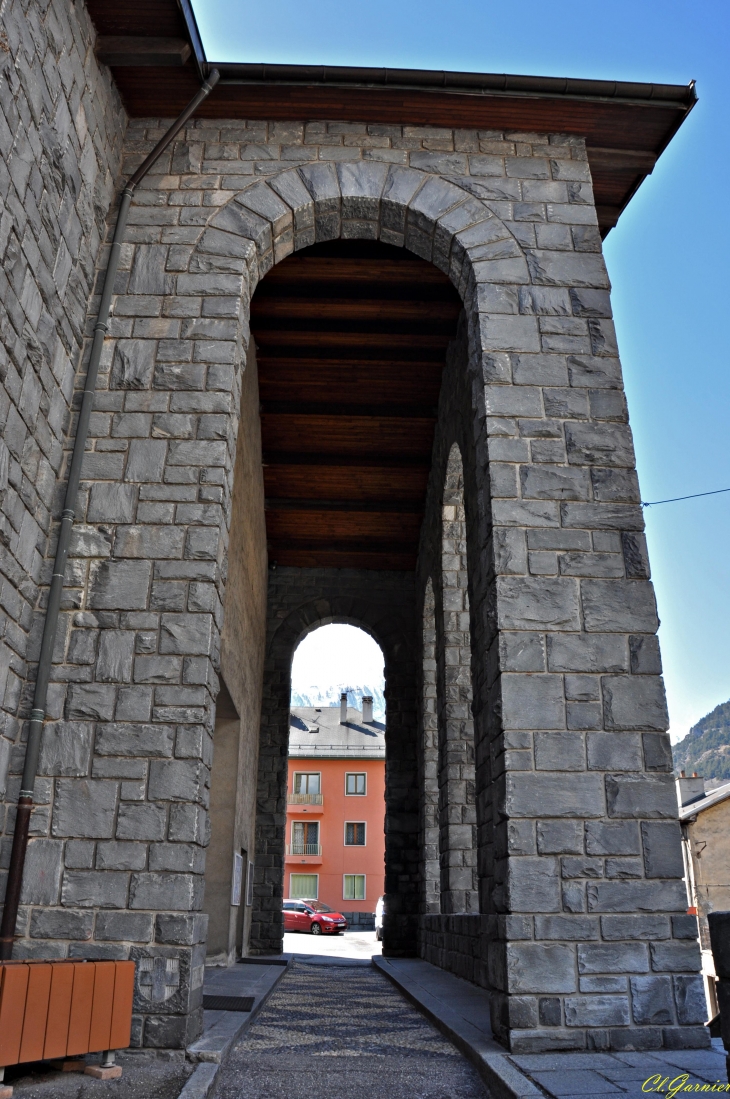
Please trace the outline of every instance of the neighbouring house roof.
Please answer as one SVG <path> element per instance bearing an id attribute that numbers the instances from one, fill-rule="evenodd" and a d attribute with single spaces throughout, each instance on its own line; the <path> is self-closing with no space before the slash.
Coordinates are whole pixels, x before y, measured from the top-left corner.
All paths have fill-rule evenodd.
<path id="1" fill-rule="evenodd" d="M 289 757 L 299 759 L 324 758 L 353 759 L 385 759 L 385 724 L 377 721 L 363 723 L 361 711 L 348 706 L 346 724 L 340 724 L 340 705 L 329 707 L 298 707 L 292 709 L 290 719 Z"/>
<path id="2" fill-rule="evenodd" d="M 130 0 L 118 5 L 104 0 L 87 0 L 87 6 L 98 33 L 97 56 L 109 65 L 130 116 L 175 117 L 194 94 L 202 77 L 214 66 L 221 72 L 221 81 L 199 110 L 200 117 L 285 120 L 334 119 L 365 122 L 579 135 L 586 137 L 599 223 L 605 236 L 697 101 L 694 83 L 675 85 L 494 74 L 381 68 L 208 62 L 189 0 Z"/>
<path id="3" fill-rule="evenodd" d="M 679 818 L 681 822 L 689 822 L 700 813 L 730 798 L 730 782 L 719 787 L 702 797 L 687 804 L 679 809 Z"/>

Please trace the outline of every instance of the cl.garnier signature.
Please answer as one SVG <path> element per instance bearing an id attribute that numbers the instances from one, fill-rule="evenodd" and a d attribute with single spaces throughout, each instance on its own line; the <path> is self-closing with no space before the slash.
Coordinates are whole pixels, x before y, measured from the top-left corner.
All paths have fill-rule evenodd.
<path id="1" fill-rule="evenodd" d="M 685 1073 L 677 1076 L 672 1079 L 668 1077 L 663 1077 L 659 1074 L 649 1077 L 642 1085 L 642 1092 L 649 1093 L 659 1093 L 667 1096 L 671 1099 L 681 1093 L 730 1093 L 730 1083 L 725 1083 L 718 1081 L 714 1084 L 690 1080 L 690 1075 Z"/>

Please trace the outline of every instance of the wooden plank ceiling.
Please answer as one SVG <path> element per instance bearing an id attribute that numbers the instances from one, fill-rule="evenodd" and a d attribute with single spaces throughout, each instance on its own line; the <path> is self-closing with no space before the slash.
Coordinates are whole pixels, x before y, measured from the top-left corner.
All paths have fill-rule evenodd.
<path id="1" fill-rule="evenodd" d="M 461 303 L 450 281 L 432 265 L 403 250 L 375 242 L 335 240 L 300 251 L 275 266 L 258 285 L 251 307 L 251 326 L 258 354 L 269 563 L 303 567 L 344 567 L 403 570 L 415 567 L 446 346 L 454 336 Z"/>

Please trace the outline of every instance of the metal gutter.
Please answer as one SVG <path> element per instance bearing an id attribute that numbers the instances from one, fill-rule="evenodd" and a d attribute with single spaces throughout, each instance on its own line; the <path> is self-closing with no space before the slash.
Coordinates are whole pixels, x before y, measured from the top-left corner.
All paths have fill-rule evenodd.
<path id="1" fill-rule="evenodd" d="M 382 87 L 472 94 L 600 100 L 642 104 L 655 103 L 691 109 L 697 100 L 694 80 L 687 85 L 613 81 L 506 74 L 352 66 L 302 65 L 233 62 L 214 62 L 215 68 L 221 73 L 221 84 L 274 84 L 374 88 Z M 176 0 L 186 26 L 201 80 L 209 67 L 191 0 Z"/>
<path id="2" fill-rule="evenodd" d="M 187 29 L 189 41 L 191 46 L 198 77 L 202 83 L 208 75 L 211 68 L 207 60 L 202 40 L 192 6 L 191 0 L 177 0 L 177 4 Z"/>
<path id="3" fill-rule="evenodd" d="M 213 68 L 207 80 L 123 188 L 100 301 L 70 465 L 45 618 L 16 817 L 0 935 L 0 960 L 11 959 L 17 920 L 43 729 L 67 558 L 75 516 L 76 503 L 103 345 L 108 330 L 113 292 L 129 211 L 135 188 L 219 81 L 218 71 Z"/>
<path id="4" fill-rule="evenodd" d="M 694 80 L 687 85 L 655 84 L 482 73 L 341 66 L 325 66 L 216 62 L 216 68 L 221 72 L 221 84 L 278 84 L 374 88 L 381 87 L 471 94 L 589 100 L 673 106 L 677 108 L 691 109 L 697 99 Z"/>

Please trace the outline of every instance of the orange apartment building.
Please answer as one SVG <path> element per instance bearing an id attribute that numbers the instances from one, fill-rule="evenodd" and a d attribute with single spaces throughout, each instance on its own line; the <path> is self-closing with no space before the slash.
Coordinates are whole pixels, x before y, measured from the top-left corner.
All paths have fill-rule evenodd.
<path id="1" fill-rule="evenodd" d="M 292 710 L 290 724 L 284 897 L 316 899 L 345 914 L 352 926 L 372 926 L 372 916 L 377 901 L 384 891 L 385 726 L 372 718 L 372 699 L 363 698 L 363 712 L 349 706 L 344 694 L 339 707 L 299 707 Z"/>

